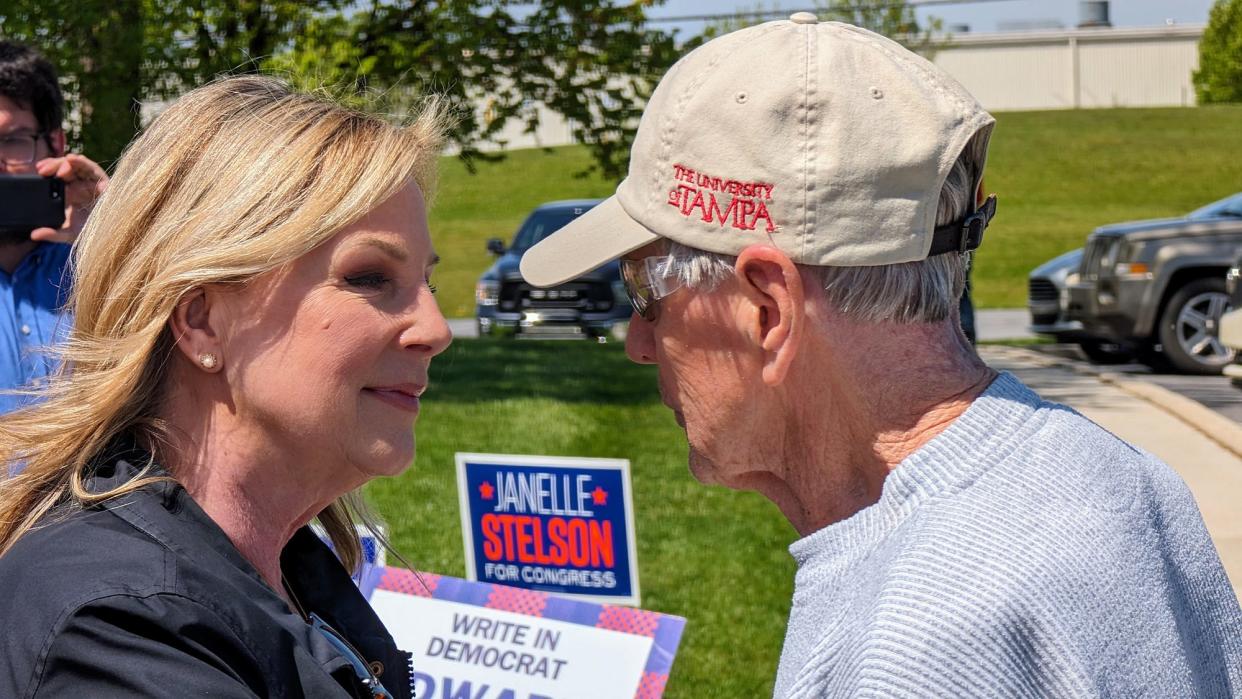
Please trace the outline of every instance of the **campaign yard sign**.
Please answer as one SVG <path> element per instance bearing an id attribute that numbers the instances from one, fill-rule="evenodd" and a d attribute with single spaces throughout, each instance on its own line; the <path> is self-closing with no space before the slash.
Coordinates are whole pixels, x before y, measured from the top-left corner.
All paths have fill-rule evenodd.
<path id="1" fill-rule="evenodd" d="M 468 579 L 572 596 L 596 602 L 636 605 L 640 602 L 629 468 L 628 460 L 457 453 L 456 458 Z"/>
<path id="2" fill-rule="evenodd" d="M 385 568 L 369 601 L 400 648 L 413 654 L 412 674 L 415 696 L 424 699 L 659 699 L 664 692 L 686 619 L 639 609 L 583 601 L 542 592 L 425 573 L 417 575 L 405 569 Z"/>

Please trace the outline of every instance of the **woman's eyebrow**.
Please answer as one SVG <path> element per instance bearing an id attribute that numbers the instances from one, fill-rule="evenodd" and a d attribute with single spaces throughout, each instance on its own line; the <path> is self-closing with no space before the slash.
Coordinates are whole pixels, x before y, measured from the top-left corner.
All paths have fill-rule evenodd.
<path id="1" fill-rule="evenodd" d="M 384 239 L 373 237 L 368 237 L 360 241 L 360 245 L 367 245 L 377 248 L 397 261 L 402 263 L 408 261 L 408 256 L 405 250 L 398 246 Z"/>

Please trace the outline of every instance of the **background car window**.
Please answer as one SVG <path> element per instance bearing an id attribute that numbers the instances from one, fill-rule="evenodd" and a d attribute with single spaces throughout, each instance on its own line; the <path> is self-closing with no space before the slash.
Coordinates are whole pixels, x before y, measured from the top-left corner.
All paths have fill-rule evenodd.
<path id="1" fill-rule="evenodd" d="M 530 216 L 518 232 L 511 247 L 512 252 L 523 252 L 531 247 L 547 236 L 563 227 L 580 215 L 579 209 L 572 209 L 565 211 L 540 213 Z"/>
<path id="2" fill-rule="evenodd" d="M 1224 216 L 1242 218 L 1242 192 L 1202 207 L 1188 214 L 1187 218 L 1192 219 L 1214 218 Z"/>

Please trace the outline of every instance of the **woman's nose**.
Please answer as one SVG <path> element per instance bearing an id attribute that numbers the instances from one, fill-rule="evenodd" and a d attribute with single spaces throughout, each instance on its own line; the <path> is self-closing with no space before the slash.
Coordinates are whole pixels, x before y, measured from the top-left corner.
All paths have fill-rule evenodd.
<path id="1" fill-rule="evenodd" d="M 418 302 L 410 315 L 410 323 L 401 335 L 401 342 L 404 347 L 417 350 L 432 356 L 436 355 L 444 351 L 452 341 L 452 333 L 446 319 L 441 311 L 434 295 L 429 290 L 421 294 Z"/>

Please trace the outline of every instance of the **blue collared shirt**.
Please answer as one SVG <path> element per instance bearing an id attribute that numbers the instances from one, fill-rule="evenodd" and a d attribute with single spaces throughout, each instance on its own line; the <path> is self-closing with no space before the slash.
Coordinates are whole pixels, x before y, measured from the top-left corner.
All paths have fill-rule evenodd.
<path id="1" fill-rule="evenodd" d="M 11 275 L 0 269 L 0 413 L 8 412 L 29 402 L 29 397 L 2 393 L 17 388 L 28 387 L 52 372 L 56 364 L 56 359 L 42 353 L 41 349 L 67 338 L 72 319 L 63 311 L 70 287 L 68 268 L 71 245 L 43 242 L 25 257 Z"/>

